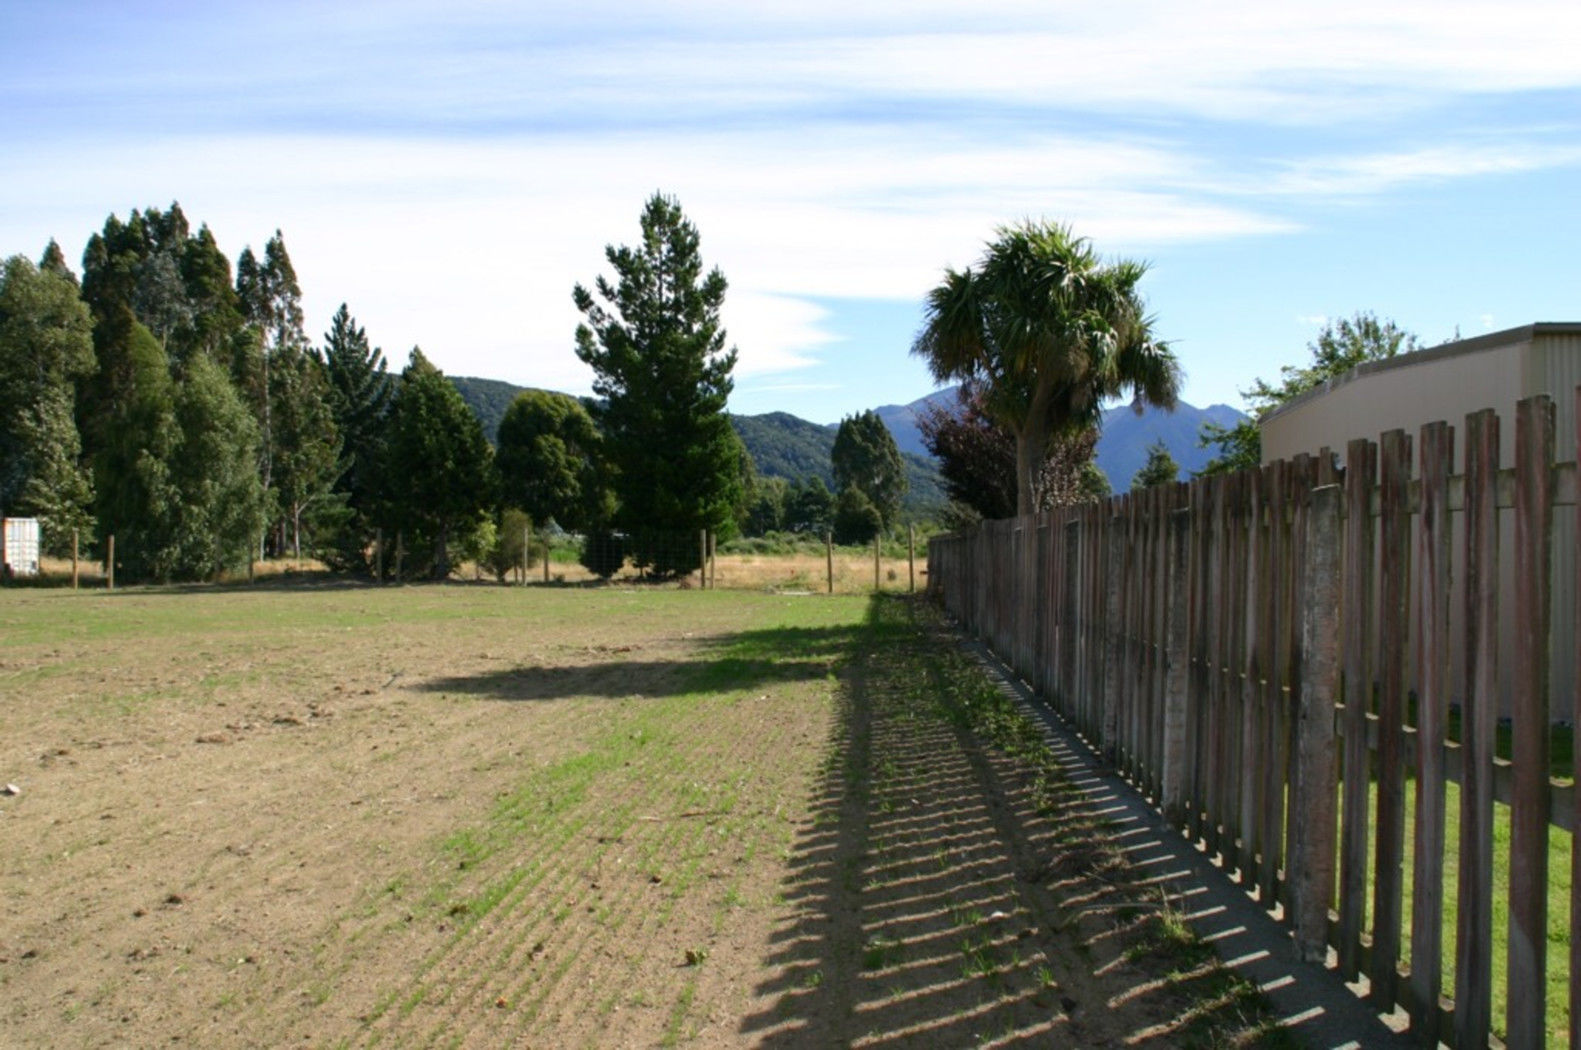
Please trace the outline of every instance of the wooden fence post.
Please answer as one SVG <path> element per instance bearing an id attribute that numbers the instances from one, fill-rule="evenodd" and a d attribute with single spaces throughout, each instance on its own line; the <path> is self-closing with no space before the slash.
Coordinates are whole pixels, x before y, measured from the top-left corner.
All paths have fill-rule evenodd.
<path id="1" fill-rule="evenodd" d="M 1455 1028 L 1459 1046 L 1485 1048 L 1491 1023 L 1491 963 L 1494 800 L 1494 766 L 1499 698 L 1498 693 L 1499 547 L 1496 484 L 1499 456 L 1498 418 L 1489 409 L 1466 416 L 1463 559 L 1465 632 L 1462 642 L 1465 678 L 1462 712 L 1462 766 Z"/>
<path id="2" fill-rule="evenodd" d="M 1186 696 L 1188 673 L 1188 619 L 1190 515 L 1188 510 L 1178 508 L 1170 513 L 1168 522 L 1167 609 L 1162 755 L 1161 792 L 1164 814 L 1171 823 L 1179 823 L 1184 817 L 1186 746 Z"/>
<path id="3" fill-rule="evenodd" d="M 1416 826 L 1413 859 L 1414 870 L 1411 979 L 1420 1037 L 1436 1042 L 1439 1024 L 1439 995 L 1442 985 L 1442 921 L 1444 890 L 1443 877 L 1446 834 L 1444 744 L 1450 692 L 1448 625 L 1449 606 L 1450 538 L 1446 501 L 1448 437 L 1444 423 L 1425 425 L 1421 431 L 1421 462 L 1418 589 L 1421 601 L 1416 674 L 1417 695 Z"/>
<path id="4" fill-rule="evenodd" d="M 384 538 L 382 528 L 377 528 L 375 539 L 375 560 L 376 582 L 384 584 Z"/>
<path id="5" fill-rule="evenodd" d="M 1398 428 L 1380 435 L 1380 622 L 1378 727 L 1379 731 L 1374 863 L 1373 946 L 1369 976 L 1374 1004 L 1380 1011 L 1390 1011 L 1398 1001 L 1398 973 L 1403 905 L 1405 744 L 1404 725 L 1408 668 L 1410 545 L 1408 495 L 1412 438 Z"/>
<path id="6" fill-rule="evenodd" d="M 1116 515 L 1112 506 L 1105 507 L 1100 527 L 1107 537 L 1107 560 L 1102 611 L 1103 622 L 1097 627 L 1102 632 L 1104 672 L 1103 696 L 1099 715 L 1100 756 L 1104 762 L 1112 764 L 1118 761 L 1118 712 L 1122 687 L 1122 588 L 1121 581 L 1124 565 L 1124 520 Z"/>
<path id="7" fill-rule="evenodd" d="M 908 524 L 908 593 L 915 593 L 915 524 Z"/>
<path id="8" fill-rule="evenodd" d="M 707 529 L 700 530 L 699 542 L 700 546 L 699 589 L 706 590 L 708 581 L 707 576 L 707 564 L 708 544 Z"/>
<path id="9" fill-rule="evenodd" d="M 518 567 L 518 577 L 521 584 L 525 586 L 529 579 L 531 532 L 531 527 L 529 523 L 523 530 L 523 550 Z"/>
<path id="10" fill-rule="evenodd" d="M 79 582 L 78 558 L 79 554 L 79 532 L 75 527 L 72 532 L 72 589 L 77 591 Z"/>
<path id="11" fill-rule="evenodd" d="M 881 545 L 881 538 L 879 534 L 875 533 L 873 542 L 874 562 L 874 593 L 880 592 L 881 587 L 880 573 Z"/>
<path id="12" fill-rule="evenodd" d="M 1545 1046 L 1545 1023 L 1550 781 L 1549 651 L 1552 550 L 1552 469 L 1555 445 L 1555 415 L 1551 400 L 1545 394 L 1523 400 L 1517 405 L 1515 529 L 1515 632 L 1511 723 L 1512 767 L 1508 961 L 1509 988 L 1506 1045 L 1513 1048 Z"/>
<path id="13" fill-rule="evenodd" d="M 114 591 L 115 574 L 114 570 L 115 564 L 115 538 L 112 533 L 107 539 L 106 572 L 107 590 Z"/>
<path id="14" fill-rule="evenodd" d="M 1360 971 L 1366 893 L 1369 829 L 1367 807 L 1371 777 L 1371 758 L 1367 741 L 1367 717 L 1372 690 L 1370 651 L 1373 638 L 1373 533 L 1370 505 L 1376 474 L 1376 446 L 1366 438 L 1358 438 L 1347 445 L 1343 617 L 1345 648 L 1343 675 L 1344 695 L 1342 884 L 1339 903 L 1340 919 L 1339 966 L 1344 980 L 1354 980 Z"/>
<path id="15" fill-rule="evenodd" d="M 834 579 L 832 545 L 832 532 L 826 532 L 826 566 L 827 590 L 829 594 L 834 594 Z"/>
<path id="16" fill-rule="evenodd" d="M 1335 740 L 1335 706 L 1339 677 L 1338 646 L 1341 555 L 1341 489 L 1330 484 L 1313 490 L 1307 515 L 1300 606 L 1302 620 L 1299 695 L 1293 760 L 1291 862 L 1287 877 L 1297 953 L 1303 960 L 1322 963 L 1326 955 L 1328 911 L 1333 886 L 1336 821 Z"/>
<path id="17" fill-rule="evenodd" d="M 1581 938 L 1571 936 L 1569 948 L 1569 988 L 1570 1050 L 1581 1050 L 1581 996 Z M 1572 930 L 1581 920 L 1581 835 L 1572 831 L 1570 918 Z M 1581 654 L 1581 550 L 1575 558 L 1576 577 L 1570 581 L 1571 587 L 1570 603 L 1575 629 L 1573 641 L 1575 653 Z M 1574 674 L 1571 720 L 1573 728 L 1581 725 L 1581 669 L 1577 669 Z M 1581 547 L 1581 492 L 1575 500 L 1576 542 Z M 1575 448 L 1577 471 L 1581 474 L 1581 427 L 1576 427 Z M 1581 386 L 1575 392 L 1576 419 L 1581 419 Z M 1581 477 L 1577 477 L 1577 488 L 1581 491 Z"/>

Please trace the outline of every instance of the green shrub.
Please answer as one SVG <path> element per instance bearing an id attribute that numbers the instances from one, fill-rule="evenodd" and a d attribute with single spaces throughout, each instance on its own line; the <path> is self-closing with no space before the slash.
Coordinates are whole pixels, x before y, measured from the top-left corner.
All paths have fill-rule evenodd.
<path id="1" fill-rule="evenodd" d="M 613 532 L 599 530 L 587 532 L 582 544 L 580 563 L 591 572 L 603 579 L 609 579 L 623 567 L 626 555 L 625 537 Z"/>

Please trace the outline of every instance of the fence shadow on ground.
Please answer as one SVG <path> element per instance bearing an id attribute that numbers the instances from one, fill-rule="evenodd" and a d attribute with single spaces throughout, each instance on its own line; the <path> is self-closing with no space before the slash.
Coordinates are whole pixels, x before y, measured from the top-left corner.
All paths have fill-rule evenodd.
<path id="1" fill-rule="evenodd" d="M 1115 801 L 1110 791 L 1077 785 L 1062 813 L 1038 815 L 1031 786 L 1003 757 L 980 748 L 967 730 L 928 698 L 928 683 L 896 673 L 895 660 L 921 665 L 893 639 L 882 639 L 853 657 L 843 673 L 839 713 L 807 825 L 799 832 L 784 893 L 787 911 L 775 932 L 756 994 L 769 1005 L 742 1020 L 740 1034 L 763 1047 L 839 1046 L 1094 1045 L 1122 1037 L 1129 1046 L 1174 1046 L 1181 1035 L 1173 1020 L 1198 991 L 1187 981 L 1165 982 L 1132 967 L 1121 951 L 1124 927 L 1112 914 L 1138 905 L 1137 886 L 1117 887 L 1091 877 L 1096 855 L 1087 833 Z M 1135 847 L 1122 832 L 1119 849 Z M 1135 857 L 1145 869 L 1158 858 Z"/>

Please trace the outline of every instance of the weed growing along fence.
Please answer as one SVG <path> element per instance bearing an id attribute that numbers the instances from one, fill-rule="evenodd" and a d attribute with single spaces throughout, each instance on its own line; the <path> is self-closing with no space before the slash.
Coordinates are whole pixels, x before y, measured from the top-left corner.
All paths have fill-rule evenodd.
<path id="1" fill-rule="evenodd" d="M 1282 905 L 1300 955 L 1321 961 L 1332 945 L 1345 980 L 1364 976 L 1380 1012 L 1404 1006 L 1416 1034 L 1461 1048 L 1484 1047 L 1495 1030 L 1514 1048 L 1560 1043 L 1581 1002 L 1581 943 L 1568 934 L 1581 915 L 1581 852 L 1574 849 L 1574 769 L 1559 722 L 1581 721 L 1581 691 L 1575 687 L 1577 480 L 1574 462 L 1556 465 L 1554 404 L 1542 396 L 1518 405 L 1513 467 L 1499 469 L 1499 418 L 1490 410 L 1466 417 L 1464 470 L 1455 474 L 1453 428 L 1441 421 L 1421 428 L 1416 457 L 1403 430 L 1349 443 L 1343 468 L 1328 453 L 1006 521 L 930 541 L 928 586 L 950 612 L 987 641 L 1101 752 L 1269 907 Z M 1501 517 L 1514 532 L 1501 556 Z M 1501 646 L 1499 624 L 1514 622 Z"/>

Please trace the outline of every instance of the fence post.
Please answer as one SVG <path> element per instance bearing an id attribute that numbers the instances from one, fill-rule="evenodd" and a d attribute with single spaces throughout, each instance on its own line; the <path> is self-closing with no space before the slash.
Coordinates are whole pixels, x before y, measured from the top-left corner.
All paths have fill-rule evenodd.
<path id="1" fill-rule="evenodd" d="M 1336 821 L 1335 734 L 1335 704 L 1339 676 L 1338 649 L 1341 552 L 1341 489 L 1333 484 L 1313 489 L 1307 519 L 1301 599 L 1302 620 L 1299 701 L 1296 731 L 1292 807 L 1296 815 L 1292 835 L 1289 889 L 1297 952 L 1304 961 L 1322 962 L 1326 955 L 1328 911 L 1333 886 Z"/>
<path id="2" fill-rule="evenodd" d="M 551 567 L 550 563 L 548 535 L 546 530 L 545 535 L 545 552 L 542 560 L 543 572 L 543 581 L 546 585 L 551 582 Z"/>
<path id="3" fill-rule="evenodd" d="M 708 537 L 709 589 L 717 589 L 717 533 L 710 531 Z"/>
<path id="4" fill-rule="evenodd" d="M 1512 1048 L 1545 1046 L 1545 1021 L 1550 779 L 1549 650 L 1552 549 L 1552 467 L 1555 445 L 1555 415 L 1551 400 L 1545 394 L 1523 400 L 1517 405 L 1515 531 L 1515 631 L 1511 733 L 1512 783 L 1509 904 L 1507 1045 Z"/>
<path id="5" fill-rule="evenodd" d="M 1117 515 L 1113 503 L 1103 508 L 1099 527 L 1106 536 L 1107 563 L 1103 588 L 1102 622 L 1098 629 L 1102 632 L 1103 643 L 1102 648 L 1104 672 L 1102 699 L 1098 713 L 1100 751 L 1103 761 L 1112 764 L 1118 761 L 1118 710 L 1121 694 L 1122 655 L 1121 580 L 1124 564 L 1124 520 Z"/>
<path id="6" fill-rule="evenodd" d="M 73 590 L 77 590 L 79 581 L 78 563 L 79 545 L 79 531 L 74 528 L 72 534 L 72 584 Z"/>
<path id="7" fill-rule="evenodd" d="M 832 543 L 832 532 L 826 532 L 826 561 L 827 589 L 829 594 L 834 594 Z"/>
<path id="8" fill-rule="evenodd" d="M 699 535 L 700 555 L 699 578 L 699 590 L 707 590 L 707 529 L 702 529 Z"/>
<path id="9" fill-rule="evenodd" d="M 1186 729 L 1186 698 L 1188 667 L 1188 598 L 1190 513 L 1185 508 L 1170 511 L 1168 524 L 1166 633 L 1161 789 L 1164 814 L 1171 823 L 1179 823 L 1183 817 L 1185 800 Z"/>
<path id="10" fill-rule="evenodd" d="M 518 568 L 520 582 L 524 587 L 527 583 L 530 561 L 531 527 L 529 523 L 523 529 L 523 550 Z"/>
<path id="11" fill-rule="evenodd" d="M 876 532 L 873 541 L 874 563 L 874 592 L 877 593 L 881 588 L 880 574 L 881 536 Z"/>
<path id="12" fill-rule="evenodd" d="M 1364 437 L 1348 442 L 1345 474 L 1346 508 L 1345 521 L 1344 656 L 1343 835 L 1341 868 L 1339 969 L 1346 981 L 1354 980 L 1360 971 L 1367 877 L 1369 825 L 1366 815 L 1371 777 L 1371 760 L 1367 740 L 1367 717 L 1372 688 L 1371 644 L 1375 635 L 1373 623 L 1373 530 L 1369 508 L 1376 475 L 1376 447 Z"/>
<path id="13" fill-rule="evenodd" d="M 1456 1045 L 1463 1048 L 1487 1047 L 1491 1021 L 1491 964 L 1494 800 L 1494 761 L 1498 703 L 1497 644 L 1498 599 L 1496 477 L 1498 462 L 1497 429 L 1488 430 L 1492 410 L 1466 416 L 1464 486 L 1464 544 L 1460 572 L 1464 579 L 1463 665 L 1465 670 L 1461 737 L 1462 753 L 1457 944 L 1454 1026 Z M 1423 529 L 1436 512 L 1446 519 L 1443 543 L 1447 542 L 1449 449 L 1442 448 L 1429 457 L 1430 430 L 1423 428 Z M 1450 435 L 1432 438 L 1445 446 L 1453 446 Z M 1434 603 L 1435 622 L 1443 615 Z"/>
<path id="14" fill-rule="evenodd" d="M 114 591 L 115 539 L 112 533 L 108 538 L 107 543 L 106 570 L 107 590 Z"/>
<path id="15" fill-rule="evenodd" d="M 1398 1001 L 1398 966 L 1401 944 L 1405 816 L 1404 800 L 1406 680 L 1410 609 L 1409 596 L 1410 566 L 1408 489 L 1412 449 L 1410 436 L 1398 428 L 1380 435 L 1379 491 L 1380 503 L 1379 549 L 1380 581 L 1379 600 L 1378 719 L 1377 782 L 1374 860 L 1373 943 L 1369 977 L 1374 1005 L 1381 1011 L 1391 1010 Z"/>
<path id="16" fill-rule="evenodd" d="M 1571 1049 L 1581 1048 L 1581 1025 L 1576 1021 L 1581 1015 L 1581 938 L 1571 936 L 1569 950 L 1569 1015 L 1571 1019 Z M 1573 832 L 1571 866 L 1571 929 L 1581 920 L 1581 835 Z M 1575 631 L 1573 641 L 1575 652 L 1581 654 L 1581 582 L 1581 552 L 1577 553 L 1575 569 L 1576 575 L 1571 581 L 1570 601 Z M 1581 726 L 1581 668 L 1573 672 L 1575 681 L 1572 702 L 1572 727 Z M 1581 495 L 1575 501 L 1575 537 L 1581 545 Z M 1581 426 L 1574 437 L 1577 469 L 1581 473 Z M 1575 391 L 1575 407 L 1581 411 L 1581 385 Z M 1581 419 L 1579 412 L 1573 419 Z"/>
<path id="17" fill-rule="evenodd" d="M 915 593 L 915 524 L 908 524 L 908 593 Z"/>
<path id="18" fill-rule="evenodd" d="M 395 554 L 395 577 L 397 582 L 403 582 L 404 540 L 404 530 L 398 530 Z"/>

